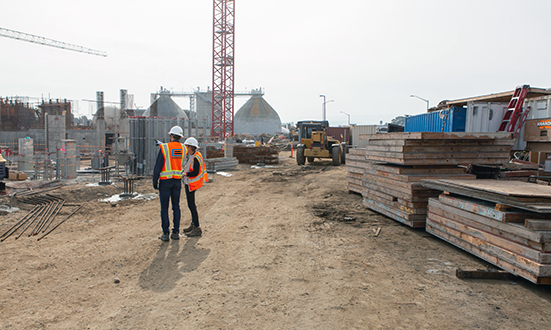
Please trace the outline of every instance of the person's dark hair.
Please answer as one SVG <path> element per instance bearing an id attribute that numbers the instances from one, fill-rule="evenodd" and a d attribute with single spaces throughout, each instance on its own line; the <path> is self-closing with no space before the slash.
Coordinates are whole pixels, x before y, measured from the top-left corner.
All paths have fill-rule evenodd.
<path id="1" fill-rule="evenodd" d="M 170 135 L 174 138 L 175 141 L 179 141 L 181 138 L 181 136 L 173 134 Z"/>

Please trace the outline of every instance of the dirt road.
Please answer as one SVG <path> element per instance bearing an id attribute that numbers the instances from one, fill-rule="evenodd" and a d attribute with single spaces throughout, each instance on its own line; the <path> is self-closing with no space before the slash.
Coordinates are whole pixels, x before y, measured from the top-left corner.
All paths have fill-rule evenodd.
<path id="1" fill-rule="evenodd" d="M 34 237 L 10 238 L 0 244 L 0 329 L 474 329 L 547 329 L 551 321 L 551 288 L 534 285 L 526 281 L 460 280 L 455 277 L 455 268 L 487 268 L 486 263 L 420 230 L 414 230 L 364 208 L 360 196 L 346 192 L 345 167 L 329 167 L 329 162 L 300 167 L 282 151 L 279 167 L 256 169 L 243 165 L 229 177 L 218 175 L 196 193 L 203 237 L 160 242 L 159 199 L 120 201 L 115 206 L 98 200 L 122 192 L 115 186 L 70 185 L 50 193 L 73 203 L 83 203 L 83 208 L 41 242 Z M 0 229 L 2 233 L 26 213 L 0 216 Z M 155 193 L 148 179 L 135 188 L 142 194 Z M 191 220 L 183 197 L 182 201 L 183 227 Z M 379 226 L 381 230 L 378 238 L 372 235 Z M 71 212 L 69 207 L 57 219 Z"/>

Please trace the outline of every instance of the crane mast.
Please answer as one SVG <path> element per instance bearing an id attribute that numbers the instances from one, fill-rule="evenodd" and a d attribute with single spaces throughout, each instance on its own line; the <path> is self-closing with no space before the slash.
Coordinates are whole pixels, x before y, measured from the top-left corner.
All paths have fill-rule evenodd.
<path id="1" fill-rule="evenodd" d="M 213 81 L 212 104 L 212 136 L 216 136 L 222 139 L 233 136 L 234 132 L 234 29 L 235 23 L 234 6 L 235 0 L 213 0 L 214 4 L 213 33 Z"/>
<path id="2" fill-rule="evenodd" d="M 107 55 L 106 51 L 101 51 L 88 48 L 59 41 L 22 32 L 11 30 L 3 28 L 0 28 L 0 36 L 39 44 L 47 46 L 69 50 L 88 54 L 106 57 Z"/>

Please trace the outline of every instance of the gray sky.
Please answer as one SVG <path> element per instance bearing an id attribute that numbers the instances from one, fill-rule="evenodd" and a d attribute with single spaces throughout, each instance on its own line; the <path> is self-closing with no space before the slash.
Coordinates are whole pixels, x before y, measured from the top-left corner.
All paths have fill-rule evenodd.
<path id="1" fill-rule="evenodd" d="M 327 117 L 332 126 L 346 124 L 348 118 L 339 111 L 349 112 L 353 124 L 376 124 L 381 120 L 386 122 L 400 115 L 426 112 L 426 103 L 409 95 L 414 94 L 429 100 L 432 106 L 445 99 L 455 99 L 510 90 L 521 84 L 551 88 L 551 44 L 549 40 L 551 7 L 550 0 L 511 1 L 507 0 L 392 0 L 380 1 L 356 0 L 236 0 L 235 91 L 243 91 L 261 87 L 265 89 L 265 99 L 279 114 L 283 122 L 322 118 L 322 94 L 327 95 Z M 126 89 L 135 96 L 135 103 L 143 109 L 149 106 L 150 93 L 159 90 L 160 86 L 177 91 L 189 92 L 198 87 L 205 89 L 212 84 L 212 0 L 138 0 L 130 1 L 108 0 L 21 0 L 3 2 L 0 14 L 1 27 L 108 52 L 108 58 L 94 56 L 0 37 L 2 71 L 0 75 L 0 96 L 20 96 L 66 98 L 80 101 L 80 114 L 88 114 L 90 105 L 81 99 L 95 99 L 96 90 L 104 91 L 106 101 L 119 101 L 119 89 Z M 236 98 L 236 111 L 247 99 Z M 187 99 L 180 101 L 185 109 L 189 109 Z"/>

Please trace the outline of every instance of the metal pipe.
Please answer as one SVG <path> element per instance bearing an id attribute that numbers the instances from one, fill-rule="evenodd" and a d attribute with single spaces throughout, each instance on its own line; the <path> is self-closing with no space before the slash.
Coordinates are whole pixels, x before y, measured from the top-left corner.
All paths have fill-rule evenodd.
<path id="1" fill-rule="evenodd" d="M 40 207 L 40 206 L 37 205 L 19 221 L 15 224 L 8 230 L 1 235 L 0 238 L 2 238 L 1 242 L 2 241 L 6 238 L 10 236 L 14 232 L 25 222 L 28 221 L 28 218 L 33 215 L 32 214 L 37 212 Z M 15 229 L 15 230 L 12 229 L 16 228 Z M 13 231 L 13 232 L 10 231 L 14 230 Z M 3 237 L 6 236 L 5 238 Z"/>
<path id="2" fill-rule="evenodd" d="M 30 225 L 35 222 L 37 218 L 43 211 L 46 207 L 46 205 L 41 205 L 40 208 L 40 210 L 34 215 L 30 218 L 28 219 L 29 223 L 27 225 L 23 230 L 15 239 L 17 239 L 28 229 Z"/>
<path id="3" fill-rule="evenodd" d="M 54 230 L 60 225 L 68 219 L 79 210 L 82 206 L 83 205 L 79 205 L 75 210 L 64 219 L 55 226 L 52 228 L 47 232 L 42 235 L 37 241 L 41 240 L 43 238 Z"/>
<path id="4" fill-rule="evenodd" d="M 54 207 L 50 207 L 43 220 L 38 227 L 34 233 L 34 235 L 38 234 L 46 224 L 49 220 L 53 214 L 57 209 L 62 200 L 58 200 L 56 201 L 52 201 L 51 204 Z"/>
<path id="5" fill-rule="evenodd" d="M 36 231 L 37 228 L 41 223 L 46 215 L 47 214 L 48 214 L 50 209 L 53 204 L 50 200 L 46 206 L 45 204 L 45 212 L 41 215 L 39 219 L 36 223 L 32 230 L 29 234 L 28 236 L 36 235 L 35 231 Z"/>
<path id="6" fill-rule="evenodd" d="M 54 215 L 49 218 L 50 219 L 46 226 L 45 226 L 43 230 L 41 227 L 42 232 L 45 232 L 51 224 L 64 205 L 65 204 L 65 200 L 61 200 L 60 202 L 61 204 L 57 210 Z"/>

